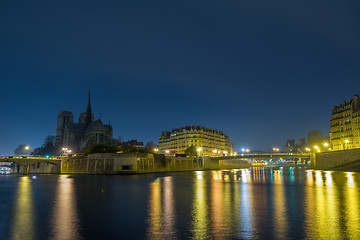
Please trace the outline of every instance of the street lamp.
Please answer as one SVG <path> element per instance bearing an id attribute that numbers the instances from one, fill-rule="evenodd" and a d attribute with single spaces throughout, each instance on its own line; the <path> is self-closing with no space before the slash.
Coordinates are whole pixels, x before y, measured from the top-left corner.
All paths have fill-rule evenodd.
<path id="1" fill-rule="evenodd" d="M 201 148 L 200 146 L 199 148 L 197 148 L 198 155 L 200 156 L 200 153 L 202 149 Z"/>
<path id="2" fill-rule="evenodd" d="M 25 146 L 26 153 L 27 157 L 28 155 L 29 146 Z"/>
<path id="3" fill-rule="evenodd" d="M 154 151 L 155 152 L 157 153 L 159 150 L 158 148 L 155 148 Z"/>
<path id="4" fill-rule="evenodd" d="M 345 139 L 345 149 L 348 149 L 348 145 L 349 141 L 348 139 Z"/>

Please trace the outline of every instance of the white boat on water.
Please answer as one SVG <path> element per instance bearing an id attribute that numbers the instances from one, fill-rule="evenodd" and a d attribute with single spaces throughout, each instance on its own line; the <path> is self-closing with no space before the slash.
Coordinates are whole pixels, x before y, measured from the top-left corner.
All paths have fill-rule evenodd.
<path id="1" fill-rule="evenodd" d="M 10 174 L 11 172 L 11 168 L 7 167 L 0 167 L 0 174 Z"/>

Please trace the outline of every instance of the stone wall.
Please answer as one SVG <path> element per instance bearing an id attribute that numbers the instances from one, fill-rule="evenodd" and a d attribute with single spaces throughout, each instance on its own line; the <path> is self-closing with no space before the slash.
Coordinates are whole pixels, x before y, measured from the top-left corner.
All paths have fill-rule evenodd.
<path id="1" fill-rule="evenodd" d="M 360 160 L 360 149 L 349 149 L 351 150 L 336 151 L 320 153 L 315 154 L 314 158 L 312 158 L 315 167 L 321 169 L 330 169 L 348 165 Z"/>
<path id="2" fill-rule="evenodd" d="M 250 166 L 246 161 L 226 160 L 214 160 L 210 158 L 171 157 L 166 157 L 162 155 L 157 155 L 142 153 L 137 153 L 135 154 L 93 154 L 77 158 L 71 158 L 62 160 L 61 167 L 61 173 L 66 174 L 78 173 L 81 174 L 108 174 L 131 173 L 147 173 L 156 172 L 179 171 L 206 170 L 219 169 L 243 168 Z"/>

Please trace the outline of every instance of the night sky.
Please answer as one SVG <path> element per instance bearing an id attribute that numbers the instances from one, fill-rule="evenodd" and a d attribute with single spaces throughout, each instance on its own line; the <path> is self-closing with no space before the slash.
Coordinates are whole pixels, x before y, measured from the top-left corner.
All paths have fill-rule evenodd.
<path id="1" fill-rule="evenodd" d="M 152 1 L 145 0 L 117 1 L 32 1 L 2 0 L 0 4 L 0 77 L 1 83 L 0 106 L 0 155 L 12 155 L 18 144 L 28 144 L 32 149 L 41 146 L 46 136 L 56 134 L 57 117 L 60 110 L 71 110 L 77 123 L 79 114 L 86 110 L 89 84 L 92 90 L 92 108 L 95 116 L 107 124 L 110 120 L 114 130 L 114 137 L 122 136 L 124 140 L 137 139 L 145 143 L 151 140 L 157 143 L 162 131 L 187 125 L 199 125 L 220 130 L 229 135 L 237 152 L 242 146 L 263 151 L 276 146 L 283 148 L 287 139 L 305 137 L 310 130 L 317 129 L 328 135 L 329 123 L 332 107 L 360 93 L 360 0 L 341 1 L 335 0 L 313 1 L 263 0 L 176 1 L 172 0 Z"/>

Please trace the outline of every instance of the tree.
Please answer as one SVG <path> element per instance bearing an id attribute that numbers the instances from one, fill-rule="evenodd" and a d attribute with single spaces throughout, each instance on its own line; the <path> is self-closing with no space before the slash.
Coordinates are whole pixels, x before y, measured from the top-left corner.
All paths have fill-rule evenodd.
<path id="1" fill-rule="evenodd" d="M 150 141 L 146 143 L 145 148 L 153 151 L 157 146 L 153 141 Z"/>
<path id="2" fill-rule="evenodd" d="M 85 154 L 103 153 L 116 153 L 117 151 L 116 147 L 108 146 L 110 145 L 103 144 L 97 143 L 99 144 L 95 144 L 91 145 L 87 150 L 86 148 Z"/>
<path id="3" fill-rule="evenodd" d="M 17 155 L 26 155 L 31 152 L 30 147 L 27 151 L 26 148 L 27 145 L 25 144 L 21 144 L 14 150 L 14 154 Z"/>
<path id="4" fill-rule="evenodd" d="M 186 156 L 192 157 L 197 156 L 197 150 L 195 146 L 192 145 L 186 149 L 185 152 Z"/>

